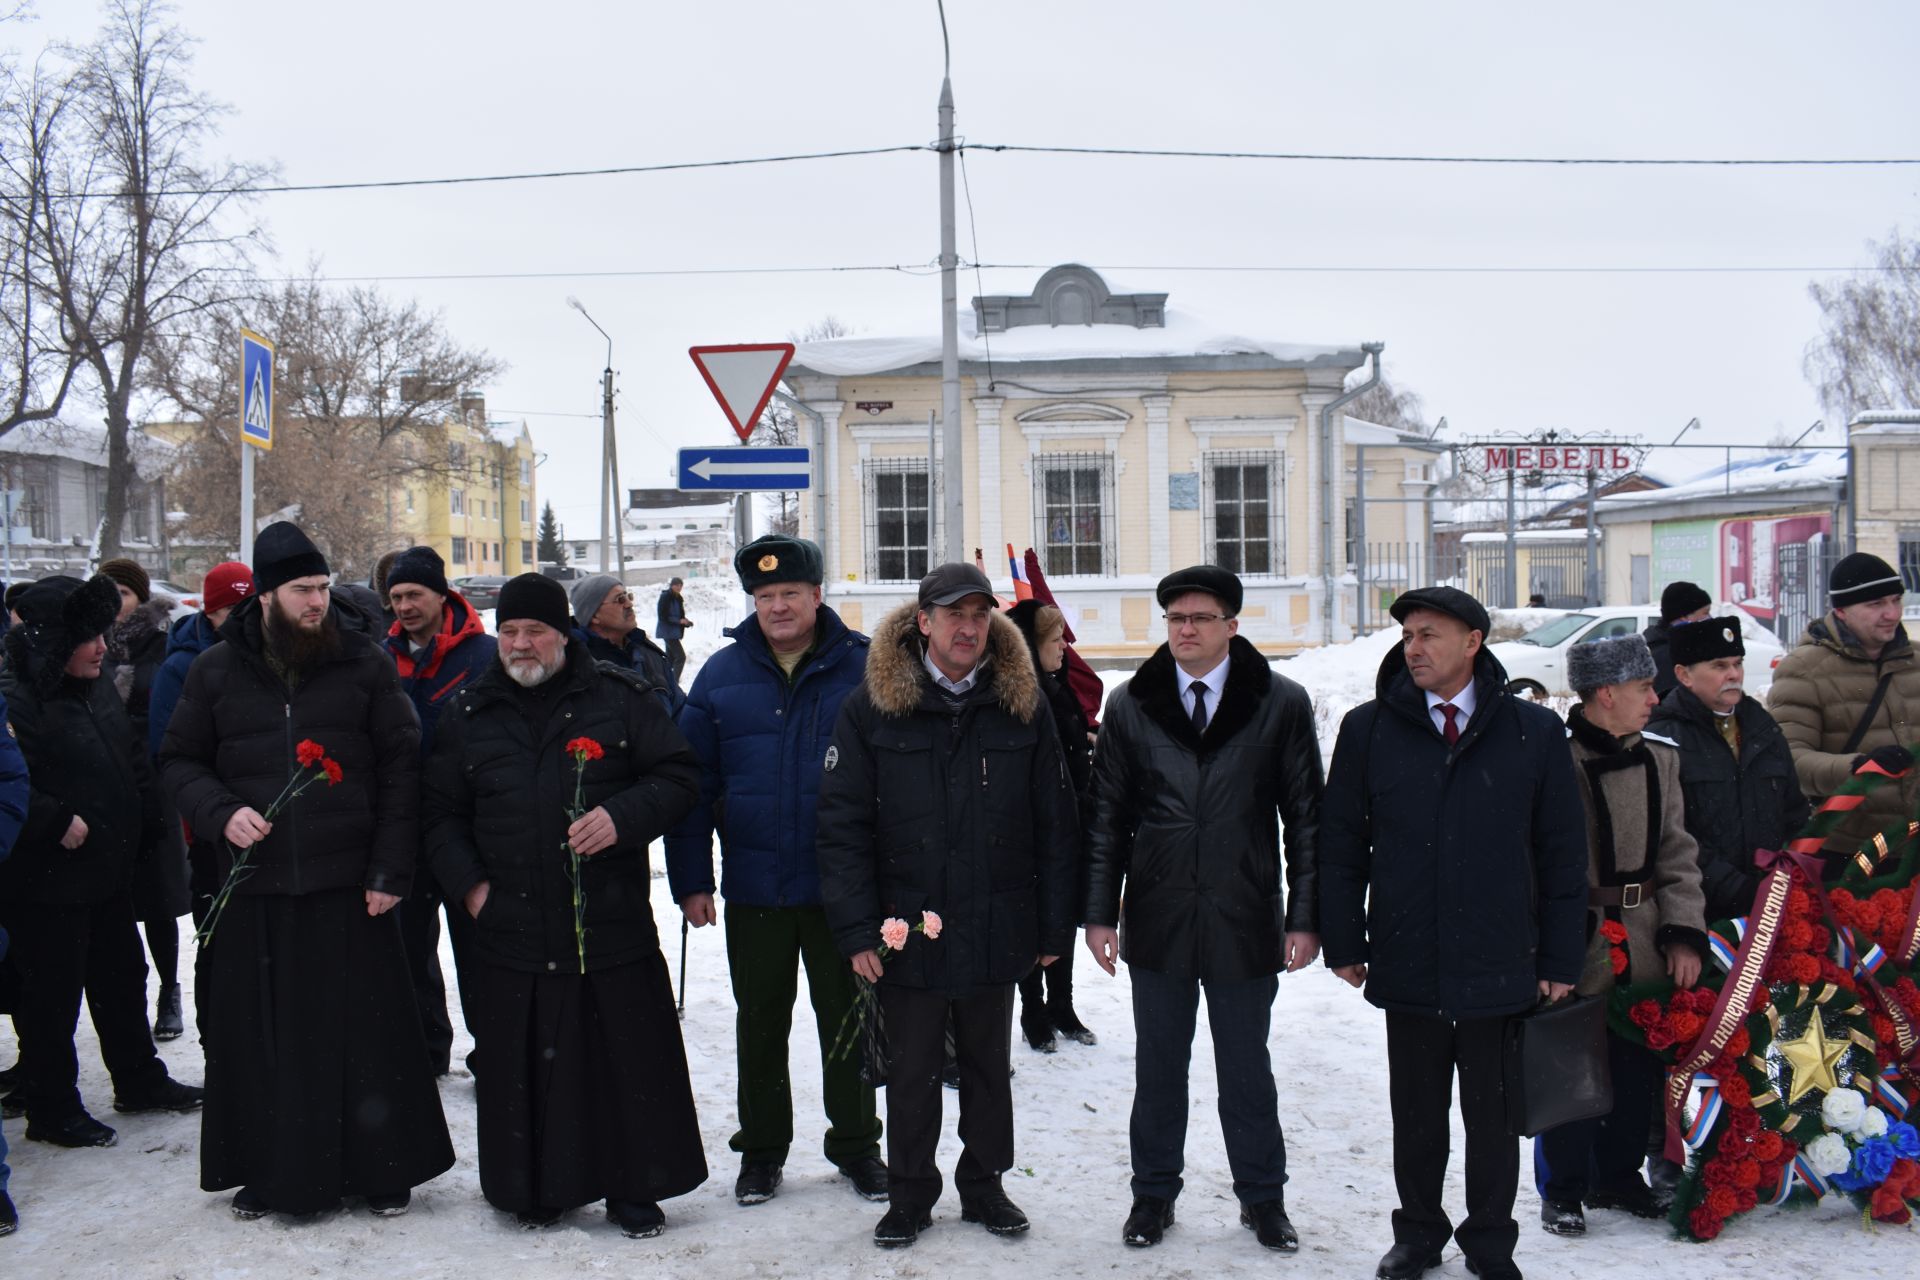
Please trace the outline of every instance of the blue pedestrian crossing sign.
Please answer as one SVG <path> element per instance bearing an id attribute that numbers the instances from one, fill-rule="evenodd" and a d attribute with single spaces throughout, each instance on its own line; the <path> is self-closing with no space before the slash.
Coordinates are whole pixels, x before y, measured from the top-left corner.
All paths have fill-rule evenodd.
<path id="1" fill-rule="evenodd" d="M 241 333 L 242 355 L 242 440 L 253 447 L 270 451 L 273 445 L 273 365 L 275 350 L 273 344 L 260 335 L 243 329 Z"/>

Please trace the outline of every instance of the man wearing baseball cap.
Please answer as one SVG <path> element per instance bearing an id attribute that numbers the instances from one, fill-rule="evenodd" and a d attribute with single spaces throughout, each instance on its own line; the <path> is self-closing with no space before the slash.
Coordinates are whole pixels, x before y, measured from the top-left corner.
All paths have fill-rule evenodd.
<path id="1" fill-rule="evenodd" d="M 1863 852 L 1876 862 L 1887 846 L 1874 844 L 1875 837 L 1911 818 L 1920 799 L 1920 770 L 1913 769 L 1909 748 L 1920 734 L 1920 665 L 1902 621 L 1906 581 L 1884 559 L 1858 551 L 1837 562 L 1829 577 L 1830 611 L 1807 627 L 1798 645 L 1779 661 L 1769 695 L 1769 709 L 1787 737 L 1803 792 L 1816 809 L 1870 762 L 1876 769 L 1899 779 L 1876 788 L 1833 829 L 1826 839 L 1826 854 L 1837 860 Z"/>
<path id="2" fill-rule="evenodd" d="M 1000 1181 L 1015 1159 L 1009 1068 L 1014 984 L 1037 964 L 1048 965 L 1074 940 L 1078 827 L 1059 742 L 1025 641 L 1015 624 L 998 615 L 990 580 L 972 564 L 939 565 L 921 581 L 917 600 L 888 613 L 874 632 L 863 683 L 846 698 L 823 762 L 816 841 L 825 910 L 839 947 L 861 979 L 874 983 L 887 1034 L 889 1210 L 874 1229 L 877 1246 L 907 1247 L 928 1227 L 943 1186 L 935 1158 L 940 1134 L 946 1029 L 951 1021 L 959 1070 L 963 1151 L 954 1176 L 963 1218 L 1003 1237 L 1026 1232 L 1029 1220 L 1006 1194 Z"/>
<path id="3" fill-rule="evenodd" d="M 740 1205 L 760 1204 L 776 1195 L 794 1133 L 789 1048 L 798 969 L 803 963 L 823 1056 L 824 1154 L 869 1201 L 889 1194 L 874 1088 L 860 1078 L 859 1056 L 828 1053 L 855 1000 L 855 986 L 821 905 L 820 871 L 815 849 L 815 812 L 824 758 L 841 706 L 864 676 L 869 641 L 822 601 L 823 556 L 812 541 L 772 533 L 740 547 L 733 564 L 754 611 L 727 633 L 733 640 L 704 663 L 676 720 L 701 764 L 699 801 L 665 840 L 672 895 L 694 928 L 717 923 L 716 887 L 726 901 L 724 925 L 736 1016 L 739 1127 L 729 1144 L 742 1158 L 733 1194 Z M 718 833 L 723 873 L 716 886 L 712 849 Z"/>
<path id="4" fill-rule="evenodd" d="M 1328 777 L 1319 848 L 1320 932 L 1328 966 L 1385 1012 L 1394 1171 L 1399 1204 L 1392 1216 L 1393 1246 L 1377 1265 L 1380 1280 L 1408 1280 L 1440 1265 L 1442 1247 L 1456 1241 L 1475 1273 L 1490 1280 L 1520 1275 L 1512 1256 L 1519 1229 L 1512 1215 L 1519 1174 L 1519 1142 L 1507 1129 L 1502 1044 L 1508 1017 L 1569 993 L 1583 971 L 1587 843 L 1584 814 L 1565 727 L 1552 711 L 1507 693 L 1507 673 L 1484 644 L 1491 620 L 1477 599 L 1452 587 L 1428 587 L 1404 593 L 1390 606 L 1403 638 L 1381 663 L 1374 700 L 1351 710 L 1341 723 Z M 1466 1136 L 1465 1217 L 1456 1228 L 1443 1206 L 1456 1074 Z"/>

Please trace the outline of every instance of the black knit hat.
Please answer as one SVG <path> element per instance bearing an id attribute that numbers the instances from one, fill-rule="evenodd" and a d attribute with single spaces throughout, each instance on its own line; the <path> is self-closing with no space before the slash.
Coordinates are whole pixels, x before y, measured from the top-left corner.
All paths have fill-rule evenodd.
<path id="1" fill-rule="evenodd" d="M 542 574 L 529 572 L 513 578 L 501 587 L 495 612 L 496 629 L 510 621 L 524 619 L 543 623 L 564 634 L 569 632 L 573 624 L 572 613 L 566 589 L 556 580 Z"/>
<path id="2" fill-rule="evenodd" d="M 302 530 L 291 522 L 281 521 L 267 526 L 256 538 L 253 556 L 253 569 L 256 593 L 265 594 L 288 582 L 305 577 L 330 575 L 330 569 L 324 556 Z"/>
<path id="3" fill-rule="evenodd" d="M 443 596 L 450 593 L 444 562 L 436 550 L 429 546 L 417 545 L 400 552 L 391 563 L 384 579 L 383 590 L 390 593 L 394 586 L 404 583 L 417 584 Z"/>
<path id="4" fill-rule="evenodd" d="M 1668 584 L 1662 592 L 1660 606 L 1662 620 L 1670 623 L 1711 605 L 1712 601 L 1707 592 L 1696 584 L 1688 581 L 1675 581 Z"/>
<path id="5" fill-rule="evenodd" d="M 1707 619 L 1674 627 L 1669 636 L 1669 655 L 1674 665 L 1688 666 L 1724 658 L 1745 656 L 1740 619 L 1728 617 Z"/>
<path id="6" fill-rule="evenodd" d="M 1835 609 L 1902 594 L 1905 590 L 1904 580 L 1888 563 L 1879 557 L 1865 552 L 1856 552 L 1843 558 L 1834 566 L 1829 578 L 1830 602 Z"/>
<path id="7" fill-rule="evenodd" d="M 824 563 L 821 548 L 810 540 L 778 534 L 768 534 L 750 542 L 736 551 L 733 564 L 744 591 L 750 594 L 761 587 L 782 582 L 800 582 L 818 586 L 824 580 Z"/>
<path id="8" fill-rule="evenodd" d="M 1417 610 L 1428 610 L 1454 617 L 1472 630 L 1480 631 L 1484 640 L 1491 630 L 1490 616 L 1484 606 L 1467 592 L 1449 586 L 1435 586 L 1412 590 L 1401 594 L 1391 603 L 1389 611 L 1395 621 L 1404 623 L 1408 615 Z"/>
<path id="9" fill-rule="evenodd" d="M 1244 589 L 1241 580 L 1232 572 L 1215 565 L 1195 565 L 1173 572 L 1160 580 L 1156 587 L 1156 601 L 1163 607 L 1184 594 L 1195 591 L 1210 594 L 1220 601 L 1222 609 L 1228 617 L 1238 616 L 1243 603 Z"/>

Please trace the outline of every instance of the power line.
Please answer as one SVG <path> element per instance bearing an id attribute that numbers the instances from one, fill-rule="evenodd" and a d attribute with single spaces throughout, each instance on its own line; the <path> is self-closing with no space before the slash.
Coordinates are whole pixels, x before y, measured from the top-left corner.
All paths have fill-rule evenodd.
<path id="1" fill-rule="evenodd" d="M 697 276 L 761 275 L 873 272 L 925 276 L 938 273 L 937 263 L 921 264 L 896 264 L 634 269 L 558 271 L 426 273 L 355 275 L 323 275 L 315 278 L 332 283 L 363 283 L 433 281 L 541 280 Z M 310 277 L 248 277 L 252 282 L 264 284 L 299 283 Z"/>
<path id="2" fill-rule="evenodd" d="M 1286 152 L 1220 151 L 1161 148 L 1087 147 L 968 143 L 966 149 L 999 152 L 1103 156 L 1322 162 L 1515 166 L 1705 167 L 1843 167 L 1920 165 L 1920 158 L 1878 157 L 1818 158 L 1649 157 L 1575 157 Z"/>

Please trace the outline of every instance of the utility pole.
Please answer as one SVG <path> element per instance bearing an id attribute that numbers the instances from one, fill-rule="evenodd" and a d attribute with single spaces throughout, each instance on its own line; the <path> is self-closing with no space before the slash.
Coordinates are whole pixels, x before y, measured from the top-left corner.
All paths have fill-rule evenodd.
<path id="1" fill-rule="evenodd" d="M 945 562 L 964 561 L 962 431 L 958 352 L 957 272 L 955 188 L 954 109 L 949 60 L 938 103 L 939 141 L 938 145 L 941 230 L 942 338 L 942 416 L 944 456 L 944 491 L 943 512 Z"/>
<path id="2" fill-rule="evenodd" d="M 624 583 L 624 555 L 623 518 L 619 513 L 619 489 L 617 463 L 617 444 L 614 425 L 612 350 L 611 336 L 593 318 L 576 297 L 569 296 L 566 301 L 569 306 L 580 312 L 607 341 L 606 365 L 603 371 L 602 390 L 603 442 L 600 482 L 601 517 L 600 524 L 600 570 L 607 573 L 609 548 L 616 549 L 613 573 Z"/>

